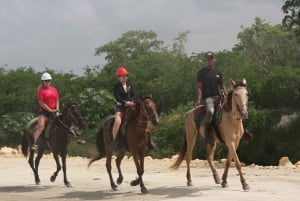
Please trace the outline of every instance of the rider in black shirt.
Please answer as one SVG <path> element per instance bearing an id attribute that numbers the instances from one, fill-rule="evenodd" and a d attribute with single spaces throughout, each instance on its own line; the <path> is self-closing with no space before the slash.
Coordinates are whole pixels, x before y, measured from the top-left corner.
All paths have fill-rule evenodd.
<path id="1" fill-rule="evenodd" d="M 208 66 L 202 69 L 198 72 L 197 81 L 197 100 L 195 104 L 195 106 L 199 106 L 201 104 L 201 100 L 203 100 L 206 108 L 205 125 L 205 135 L 206 143 L 209 144 L 213 144 L 213 141 L 211 133 L 211 124 L 214 113 L 215 108 L 215 104 L 220 98 L 220 91 L 225 91 L 223 92 L 227 93 L 227 90 L 223 82 L 223 78 L 221 73 L 215 67 L 215 56 L 213 52 L 207 52 L 205 56 L 205 60 Z"/>
<path id="2" fill-rule="evenodd" d="M 206 123 L 205 128 L 205 138 L 207 144 L 212 144 L 214 143 L 212 138 L 210 125 L 214 114 L 215 103 L 220 99 L 220 94 L 222 93 L 227 94 L 227 90 L 223 82 L 223 77 L 220 71 L 215 68 L 215 56 L 213 52 L 207 52 L 205 55 L 205 60 L 208 66 L 200 70 L 199 70 L 197 78 L 197 100 L 194 106 L 200 106 L 202 99 L 207 110 L 205 120 Z M 248 129 L 244 129 L 243 140 L 246 143 L 253 139 L 253 135 L 246 130 Z"/>
<path id="3" fill-rule="evenodd" d="M 126 108 L 135 106 L 134 102 L 136 98 L 136 94 L 133 86 L 127 81 L 128 79 L 128 72 L 126 68 L 122 66 L 117 68 L 116 75 L 120 81 L 113 86 L 113 93 L 117 102 L 115 114 L 115 118 L 112 133 L 113 131 L 113 139 L 111 148 L 112 150 L 116 149 L 117 145 L 117 143 L 116 139 L 119 132 L 119 129 L 122 122 L 122 116 L 123 116 L 126 109 Z M 156 148 L 156 146 L 152 139 L 150 134 L 148 134 L 148 149 L 152 149 Z"/>

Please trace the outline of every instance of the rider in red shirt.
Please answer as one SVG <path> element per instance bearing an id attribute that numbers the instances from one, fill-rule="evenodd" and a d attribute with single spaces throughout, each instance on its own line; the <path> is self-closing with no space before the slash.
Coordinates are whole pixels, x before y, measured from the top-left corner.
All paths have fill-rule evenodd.
<path id="1" fill-rule="evenodd" d="M 58 92 L 56 88 L 51 86 L 51 82 L 52 78 L 50 74 L 46 72 L 41 75 L 42 86 L 39 87 L 37 94 L 37 98 L 40 106 L 39 110 L 38 121 L 38 125 L 36 130 L 33 136 L 34 136 L 34 143 L 32 147 L 33 151 L 38 149 L 37 141 L 43 130 L 45 126 L 45 123 L 47 119 L 52 114 L 50 113 L 56 112 L 56 115 L 59 115 L 58 110 L 59 112 L 59 96 Z"/>

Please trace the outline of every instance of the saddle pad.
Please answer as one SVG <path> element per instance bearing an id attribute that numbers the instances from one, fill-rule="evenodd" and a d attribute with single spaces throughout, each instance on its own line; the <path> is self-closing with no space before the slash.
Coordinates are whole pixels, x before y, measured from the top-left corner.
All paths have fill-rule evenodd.
<path id="1" fill-rule="evenodd" d="M 196 124 L 199 125 L 205 126 L 205 120 L 206 110 L 205 106 L 201 105 L 201 106 L 196 108 L 194 111 L 194 118 L 193 118 Z M 222 118 L 222 110 L 219 110 L 215 112 L 213 118 L 212 123 L 217 125 L 221 122 Z"/>

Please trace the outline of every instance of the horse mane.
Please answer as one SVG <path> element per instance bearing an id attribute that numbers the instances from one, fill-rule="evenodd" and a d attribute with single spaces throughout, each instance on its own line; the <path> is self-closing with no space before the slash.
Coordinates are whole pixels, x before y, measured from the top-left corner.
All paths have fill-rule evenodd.
<path id="1" fill-rule="evenodd" d="M 223 110 L 226 112 L 228 112 L 232 111 L 232 102 L 233 90 L 230 90 L 227 95 L 226 98 L 225 102 L 223 106 Z M 246 87 L 246 83 L 242 81 L 236 81 L 234 87 L 233 85 L 233 89 L 236 89 L 238 87 Z"/>
<path id="2" fill-rule="evenodd" d="M 226 98 L 225 102 L 223 106 L 223 110 L 226 112 L 230 112 L 232 109 L 232 102 L 233 90 L 230 90 L 227 95 Z"/>
<path id="3" fill-rule="evenodd" d="M 139 114 L 140 112 L 140 108 L 141 102 L 139 101 L 135 101 L 135 106 L 128 111 L 127 115 L 128 121 L 133 120 L 135 120 Z"/>

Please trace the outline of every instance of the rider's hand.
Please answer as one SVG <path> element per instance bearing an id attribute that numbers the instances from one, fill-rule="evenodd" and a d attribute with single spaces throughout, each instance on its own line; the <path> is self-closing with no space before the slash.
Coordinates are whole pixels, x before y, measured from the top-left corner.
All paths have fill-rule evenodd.
<path id="1" fill-rule="evenodd" d="M 198 100 L 195 102 L 195 107 L 200 106 L 201 102 L 202 101 Z"/>
<path id="2" fill-rule="evenodd" d="M 134 106 L 135 104 L 135 103 L 131 101 L 127 101 L 125 104 L 125 106 L 130 107 Z"/>

